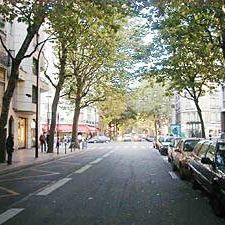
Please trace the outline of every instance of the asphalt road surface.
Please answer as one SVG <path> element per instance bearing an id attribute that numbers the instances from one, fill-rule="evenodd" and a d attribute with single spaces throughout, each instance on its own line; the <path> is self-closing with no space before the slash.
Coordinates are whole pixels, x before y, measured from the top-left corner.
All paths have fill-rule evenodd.
<path id="1" fill-rule="evenodd" d="M 149 142 L 127 142 L 123 143 L 89 144 L 88 150 L 67 157 L 0 176 L 0 224 L 15 225 L 132 225 L 220 225 L 225 224 L 225 219 L 218 218 L 214 215 L 208 199 L 202 191 L 198 190 L 193 190 L 191 184 L 186 181 L 181 181 L 177 175 L 171 171 L 171 168 L 165 157 L 160 156 L 157 150 L 153 149 Z"/>

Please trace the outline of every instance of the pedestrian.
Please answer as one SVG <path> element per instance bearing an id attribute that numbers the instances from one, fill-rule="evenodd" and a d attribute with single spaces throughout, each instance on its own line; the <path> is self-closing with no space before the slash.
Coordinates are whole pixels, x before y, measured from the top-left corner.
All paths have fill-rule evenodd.
<path id="1" fill-rule="evenodd" d="M 78 133 L 77 140 L 78 138 L 79 148 L 80 149 L 82 149 L 82 133 Z"/>
<path id="2" fill-rule="evenodd" d="M 12 156 L 14 149 L 14 138 L 12 134 L 9 134 L 9 135 L 6 141 L 6 148 L 8 156 L 7 164 L 10 165 L 12 164 Z"/>
<path id="3" fill-rule="evenodd" d="M 43 152 L 43 148 L 45 152 L 46 150 L 46 144 L 45 135 L 43 134 L 41 134 L 39 138 L 41 148 L 41 152 Z"/>
<path id="4" fill-rule="evenodd" d="M 59 154 L 59 150 L 60 142 L 60 138 L 58 136 L 57 139 L 56 144 L 57 154 Z"/>

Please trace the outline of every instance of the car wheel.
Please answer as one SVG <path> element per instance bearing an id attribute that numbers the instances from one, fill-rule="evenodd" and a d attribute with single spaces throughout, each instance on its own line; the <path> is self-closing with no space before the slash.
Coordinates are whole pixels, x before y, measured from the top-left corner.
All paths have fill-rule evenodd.
<path id="1" fill-rule="evenodd" d="M 198 182 L 197 182 L 193 176 L 192 175 L 191 181 L 193 190 L 194 189 L 195 190 L 200 188 L 200 186 Z"/>
<path id="2" fill-rule="evenodd" d="M 172 171 L 176 171 L 177 169 L 177 168 L 173 161 L 171 161 Z"/>
<path id="3" fill-rule="evenodd" d="M 181 180 L 184 180 L 186 178 L 184 170 L 182 166 L 180 165 L 179 173 L 180 175 Z"/>
<path id="4" fill-rule="evenodd" d="M 212 195 L 211 198 L 211 203 L 213 210 L 215 214 L 216 215 L 220 217 L 222 217 L 224 212 L 224 210 L 223 205 L 221 201 L 216 195 Z"/>

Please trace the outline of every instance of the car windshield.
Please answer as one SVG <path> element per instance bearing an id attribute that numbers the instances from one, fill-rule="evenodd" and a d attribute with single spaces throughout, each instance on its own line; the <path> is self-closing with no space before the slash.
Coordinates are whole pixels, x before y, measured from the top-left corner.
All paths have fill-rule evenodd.
<path id="1" fill-rule="evenodd" d="M 161 142 L 172 142 L 173 138 L 174 137 L 160 137 L 159 140 Z"/>
<path id="2" fill-rule="evenodd" d="M 217 151 L 216 156 L 216 163 L 218 168 L 224 172 L 225 172 L 225 143 L 220 143 L 219 142 Z"/>
<path id="3" fill-rule="evenodd" d="M 193 150 L 195 146 L 199 141 L 200 140 L 189 140 L 185 141 L 184 147 L 184 151 L 190 152 L 193 151 Z"/>

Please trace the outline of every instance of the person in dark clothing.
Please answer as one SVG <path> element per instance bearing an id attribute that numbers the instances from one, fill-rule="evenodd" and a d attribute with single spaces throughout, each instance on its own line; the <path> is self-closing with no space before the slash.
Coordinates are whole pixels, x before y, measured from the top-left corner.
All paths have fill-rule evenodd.
<path id="1" fill-rule="evenodd" d="M 7 136 L 6 144 L 6 148 L 8 156 L 8 160 L 7 161 L 8 165 L 12 164 L 12 156 L 14 149 L 14 139 L 12 134 L 9 134 L 8 138 Z"/>

